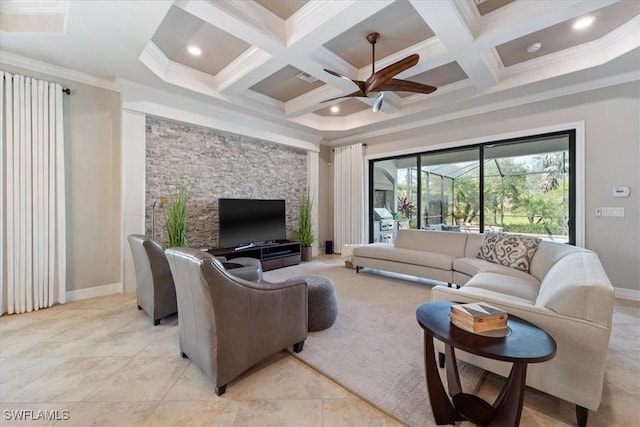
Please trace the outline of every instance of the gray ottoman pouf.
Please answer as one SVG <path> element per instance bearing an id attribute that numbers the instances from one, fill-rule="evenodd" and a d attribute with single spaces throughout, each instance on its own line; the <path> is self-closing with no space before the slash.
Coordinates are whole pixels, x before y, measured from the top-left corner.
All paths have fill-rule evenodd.
<path id="1" fill-rule="evenodd" d="M 307 282 L 308 302 L 308 332 L 324 330 L 332 326 L 336 319 L 338 310 L 335 289 L 332 280 L 326 277 L 313 275 L 301 275 L 289 278 L 291 279 L 303 280 Z"/>

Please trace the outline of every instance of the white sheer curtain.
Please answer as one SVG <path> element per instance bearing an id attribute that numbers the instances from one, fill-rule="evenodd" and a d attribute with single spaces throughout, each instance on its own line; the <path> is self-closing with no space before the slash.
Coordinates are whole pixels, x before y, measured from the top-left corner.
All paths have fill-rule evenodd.
<path id="1" fill-rule="evenodd" d="M 357 244 L 364 243 L 364 202 L 365 198 L 364 189 L 364 167 L 363 144 L 359 143 L 348 146 L 336 148 L 334 152 L 334 237 L 336 252 L 341 251 L 344 244 Z"/>
<path id="2" fill-rule="evenodd" d="M 0 240 L 1 244 L 0 269 L 1 314 L 23 313 L 65 302 L 65 285 L 66 281 L 64 147 L 62 101 L 62 89 L 60 85 L 0 71 L 0 132 L 2 136 L 0 187 L 2 194 L 2 205 L 0 209 Z"/>

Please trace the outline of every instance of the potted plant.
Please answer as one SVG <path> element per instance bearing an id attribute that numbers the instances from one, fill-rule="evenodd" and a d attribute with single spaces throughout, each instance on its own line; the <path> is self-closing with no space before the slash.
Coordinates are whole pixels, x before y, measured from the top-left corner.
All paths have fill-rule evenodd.
<path id="1" fill-rule="evenodd" d="M 313 202 L 307 191 L 300 200 L 299 213 L 299 227 L 296 236 L 301 245 L 301 255 L 302 261 L 309 261 L 312 257 L 312 245 L 315 240 L 315 236 L 313 228 L 312 214 Z"/>
<path id="2" fill-rule="evenodd" d="M 185 185 L 181 185 L 175 193 L 175 194 L 170 197 L 165 209 L 165 216 L 168 240 L 165 244 L 165 248 L 174 247 L 187 247 L 186 231 L 187 211 L 187 204 L 189 192 Z"/>

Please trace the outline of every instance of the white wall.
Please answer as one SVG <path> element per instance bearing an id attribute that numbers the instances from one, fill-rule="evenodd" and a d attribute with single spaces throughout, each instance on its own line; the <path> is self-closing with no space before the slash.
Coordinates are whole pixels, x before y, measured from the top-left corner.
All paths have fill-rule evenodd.
<path id="1" fill-rule="evenodd" d="M 640 120 L 640 85 L 636 82 L 611 87 L 534 103 L 513 108 L 440 123 L 422 128 L 367 140 L 367 154 L 371 156 L 389 155 L 408 150 L 423 151 L 434 145 L 453 144 L 459 141 L 487 137 L 490 141 L 492 136 L 567 123 L 585 121 L 585 231 L 585 246 L 598 254 L 614 287 L 640 291 Z M 596 207 L 625 207 L 625 218 L 595 217 Z M 612 197 L 612 186 L 630 186 L 632 196 L 622 199 Z"/>
<path id="2" fill-rule="evenodd" d="M 1 70 L 59 83 L 71 89 L 71 95 L 63 97 L 65 145 L 67 271 L 66 291 L 78 291 L 101 286 L 109 293 L 120 288 L 120 247 L 119 243 L 120 227 L 120 165 L 119 132 L 120 126 L 119 105 L 120 93 L 3 64 Z"/>

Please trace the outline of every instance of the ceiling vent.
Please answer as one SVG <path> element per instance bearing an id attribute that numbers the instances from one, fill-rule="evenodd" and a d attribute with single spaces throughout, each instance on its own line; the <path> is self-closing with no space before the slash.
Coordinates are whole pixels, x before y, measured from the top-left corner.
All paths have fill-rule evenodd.
<path id="1" fill-rule="evenodd" d="M 319 80 L 317 79 L 311 75 L 305 72 L 300 72 L 300 73 L 296 75 L 296 77 L 308 83 L 314 83 Z"/>

